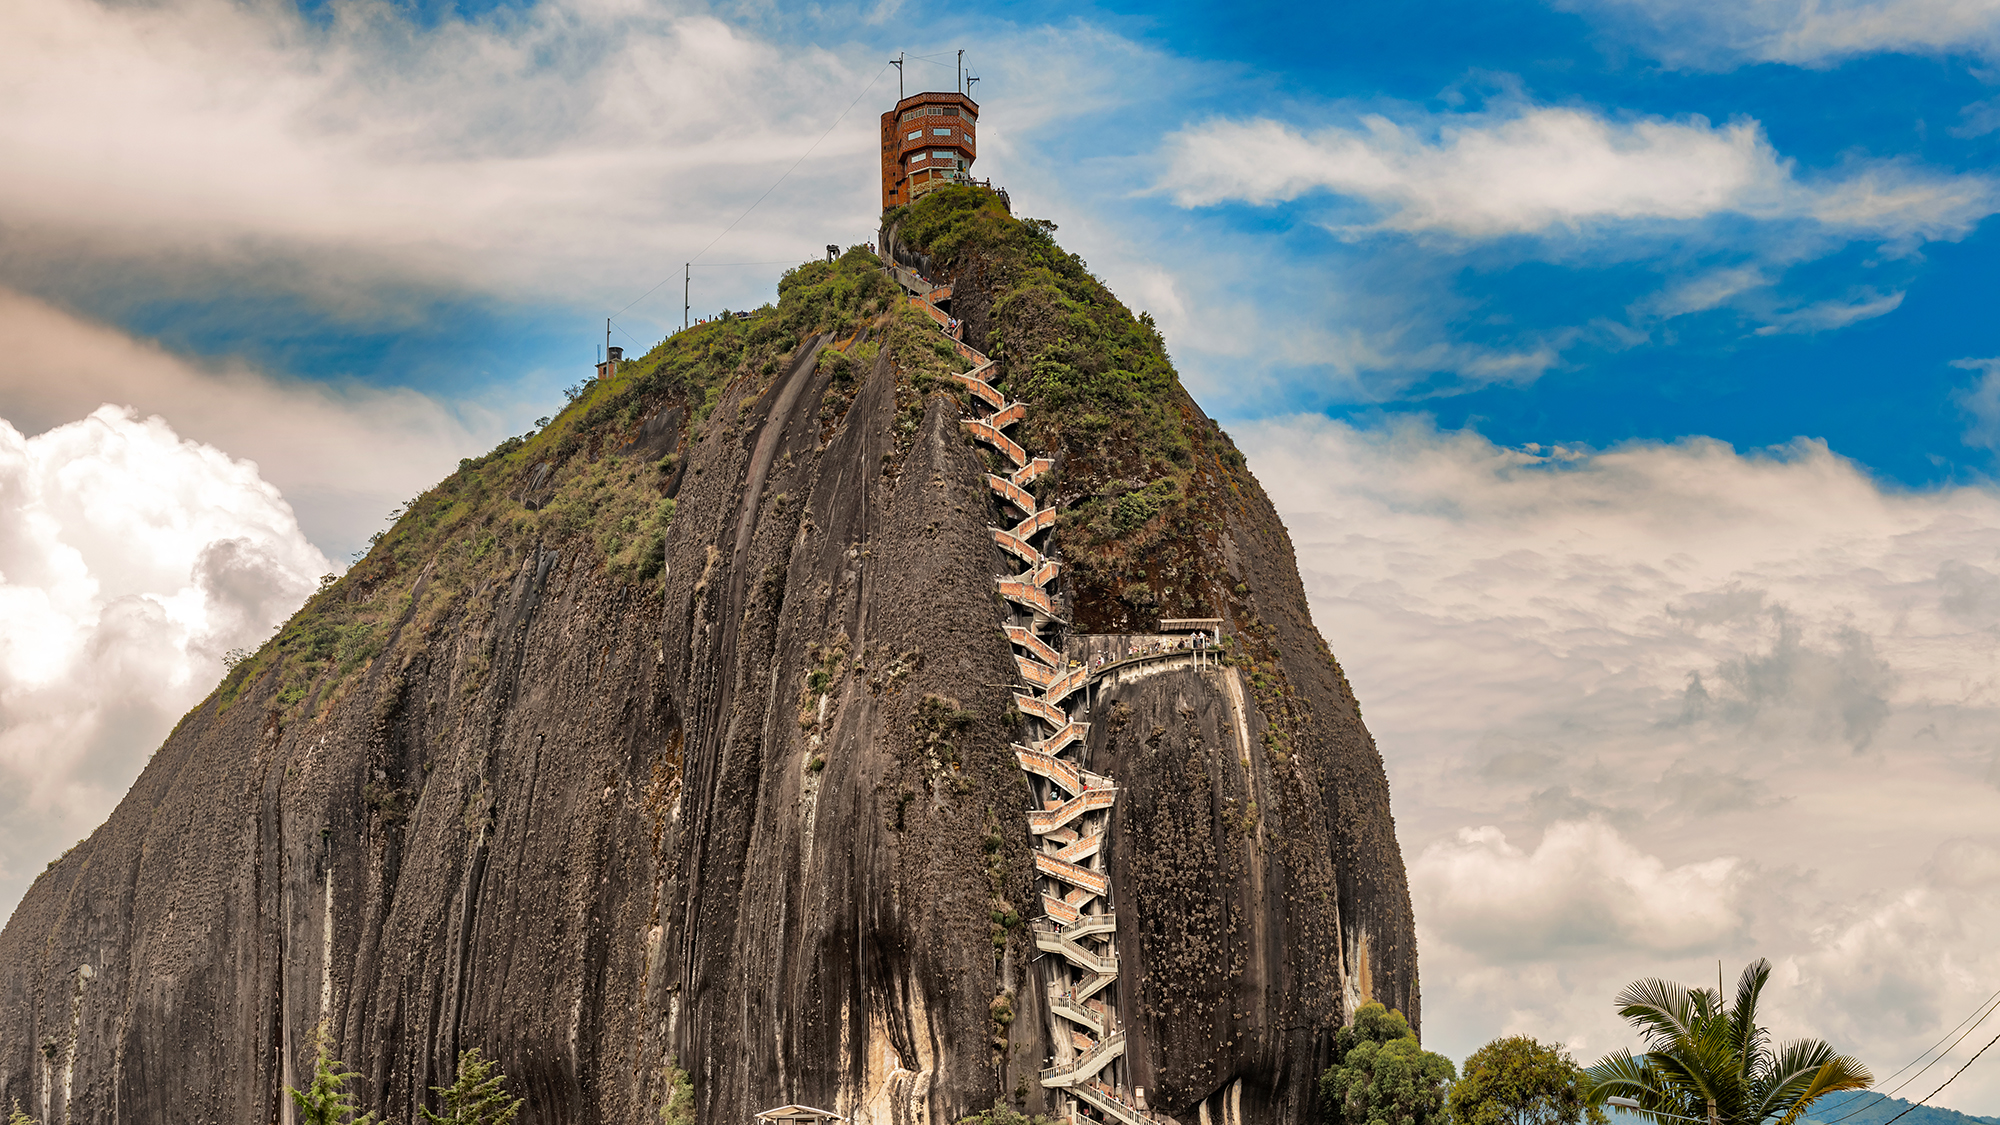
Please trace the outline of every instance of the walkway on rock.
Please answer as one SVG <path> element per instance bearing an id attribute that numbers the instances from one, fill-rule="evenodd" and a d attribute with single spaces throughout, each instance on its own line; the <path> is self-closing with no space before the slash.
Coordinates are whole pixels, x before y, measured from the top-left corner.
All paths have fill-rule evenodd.
<path id="1" fill-rule="evenodd" d="M 1020 680 L 1014 702 L 1031 727 L 1042 726 L 1041 736 L 1014 747 L 1038 806 L 1027 812 L 1043 914 L 1030 924 L 1037 950 L 1051 955 L 1046 983 L 1056 1057 L 1040 1074 L 1040 1082 L 1094 1108 L 1104 1119 L 1130 1125 L 1151 1125 L 1152 1118 L 1121 1098 L 1113 1086 L 1094 1080 L 1124 1054 L 1126 1033 L 1118 1025 L 1115 895 L 1102 851 L 1118 789 L 1112 779 L 1089 772 L 1068 755 L 1080 756 L 1090 726 L 1076 718 L 1095 679 L 1135 665 L 1188 656 L 1183 650 L 1152 653 L 1093 669 L 1069 659 L 1041 636 L 1050 626 L 1063 625 L 1050 594 L 1063 566 L 1035 544 L 1055 523 L 1056 509 L 1041 506 L 1027 486 L 1055 467 L 1052 458 L 1032 457 L 1004 432 L 1026 419 L 1027 404 L 1010 400 L 988 381 L 996 363 L 963 342 L 961 325 L 937 306 L 952 293 L 893 263 L 885 263 L 891 276 L 911 294 L 909 301 L 931 316 L 973 367 L 956 377 L 987 413 L 962 420 L 971 435 L 996 450 L 1009 468 L 986 478 L 1001 508 L 1019 513 L 1011 527 L 990 529 L 993 539 L 1020 569 L 995 576 L 996 590 L 1015 612 L 1000 626 L 1014 648 Z"/>

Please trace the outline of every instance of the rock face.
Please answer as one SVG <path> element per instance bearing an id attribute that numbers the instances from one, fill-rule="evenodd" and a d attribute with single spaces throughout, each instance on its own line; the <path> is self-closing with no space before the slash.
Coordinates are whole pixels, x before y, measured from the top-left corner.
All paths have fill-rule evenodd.
<path id="1" fill-rule="evenodd" d="M 810 336 L 778 364 L 743 364 L 708 403 L 665 394 L 601 417 L 578 406 L 540 459 L 492 461 L 508 488 L 482 500 L 450 480 L 404 519 L 473 529 L 415 553 L 379 553 L 301 611 L 287 638 L 338 611 L 381 613 L 328 638 L 317 679 L 299 679 L 276 646 L 180 723 L 107 823 L 40 877 L 0 935 L 0 1093 L 46 1122 L 291 1121 L 285 1087 L 304 1084 L 322 1028 L 362 1104 L 406 1122 L 472 1045 L 498 1061 L 533 1122 L 657 1121 L 679 1067 L 689 1074 L 701 1123 L 736 1122 L 784 1101 L 827 1106 L 871 1125 L 943 1124 L 1001 1101 L 1042 1109 L 1051 1024 L 1026 919 L 1037 913 L 1012 657 L 993 576 L 1006 569 L 988 528 L 1002 521 L 955 396 L 912 384 L 890 311 L 854 334 Z M 1362 999 L 1379 999 L 1419 1019 L 1413 927 L 1381 764 L 1343 677 L 1311 625 L 1288 541 L 1271 505 L 1211 424 L 1183 401 L 1216 524 L 1209 542 L 1237 591 L 1226 614 L 1234 663 L 1201 671 L 1173 661 L 1106 678 L 1093 689 L 1087 766 L 1121 781 L 1105 861 L 1119 895 L 1120 1006 L 1129 1082 L 1179 1122 L 1308 1122 L 1335 1029 Z M 674 498 L 661 561 L 621 572 L 618 550 L 556 519 L 573 497 L 625 488 Z"/>

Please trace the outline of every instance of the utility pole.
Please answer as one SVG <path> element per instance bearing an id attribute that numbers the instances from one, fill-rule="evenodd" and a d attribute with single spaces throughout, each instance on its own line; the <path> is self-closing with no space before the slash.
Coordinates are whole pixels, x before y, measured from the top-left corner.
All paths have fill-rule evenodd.
<path id="1" fill-rule="evenodd" d="M 611 335 L 611 318 L 607 317 L 606 323 L 605 342 L 605 350 L 604 354 L 607 365 L 609 361 L 609 354 Z M 610 370 L 607 366 L 607 374 Z"/>
<path id="2" fill-rule="evenodd" d="M 898 56 L 889 62 L 899 70 L 899 104 L 904 96 L 904 53 L 900 51 Z"/>
<path id="3" fill-rule="evenodd" d="M 963 61 L 964 49 L 959 49 L 957 53 L 959 81 L 959 92 L 964 93 L 964 72 Z"/>
<path id="4" fill-rule="evenodd" d="M 691 276 L 691 263 L 684 263 L 684 330 L 689 327 L 689 319 L 688 315 L 690 307 L 689 300 L 689 280 Z"/>

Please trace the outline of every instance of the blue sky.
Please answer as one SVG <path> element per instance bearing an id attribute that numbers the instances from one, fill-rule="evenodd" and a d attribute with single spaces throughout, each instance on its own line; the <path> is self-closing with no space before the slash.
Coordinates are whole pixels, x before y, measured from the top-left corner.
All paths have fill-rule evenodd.
<path id="1" fill-rule="evenodd" d="M 1812 435 L 1901 485 L 1972 479 L 1991 471 L 1993 450 L 1963 441 L 1970 419 L 1960 397 L 1979 377 L 1950 363 L 2000 353 L 1996 330 L 1978 313 L 1993 295 L 1989 175 L 2000 136 L 1979 29 L 1892 51 L 1829 47 L 1786 62 L 1726 42 L 1730 29 L 1668 37 L 1642 27 L 1649 4 L 1425 4 L 1304 6 L 993 5 L 940 20 L 902 9 L 716 10 L 721 20 L 777 48 L 825 51 L 829 87 L 849 89 L 897 49 L 942 60 L 910 63 L 911 82 L 950 83 L 951 46 L 965 44 L 992 122 L 1009 127 L 1010 103 L 1035 103 L 1009 151 L 992 153 L 981 170 L 1026 181 L 1025 212 L 1075 212 L 1090 225 L 1071 239 L 1116 285 L 1127 268 L 1179 269 L 1191 316 L 1201 316 L 1206 256 L 1254 245 L 1260 272 L 1230 282 L 1262 299 L 1259 330 L 1339 326 L 1372 338 L 1335 363 L 1248 356 L 1184 331 L 1176 351 L 1215 412 L 1236 419 L 1302 408 L 1344 418 L 1417 411 L 1511 444 L 1711 435 L 1748 449 Z M 594 351 L 594 319 L 659 280 L 800 155 L 846 100 L 835 91 L 815 104 L 769 107 L 793 137 L 703 185 L 710 221 L 634 260 L 605 266 L 587 292 L 570 278 L 496 288 L 473 277 L 357 277 L 386 306 L 356 311 L 254 257 L 211 263 L 205 285 L 134 283 L 86 270 L 25 288 L 196 357 L 238 357 L 295 377 L 406 384 L 453 399 L 526 378 L 523 399 L 551 393 Z M 1813 220 L 1811 200 L 1652 200 L 1616 215 L 1560 208 L 1471 233 L 1393 223 L 1401 201 L 1307 178 L 1273 194 L 1222 183 L 1190 204 L 1173 146 L 1211 123 L 1279 122 L 1301 135 L 1354 129 L 1371 113 L 1399 123 L 1419 149 L 1454 130 L 1488 131 L 1551 110 L 1572 112 L 1618 129 L 1652 121 L 1705 133 L 1748 124 L 1784 176 L 1824 189 L 1873 170 L 1930 185 L 1950 182 L 1981 200 L 1844 225 Z M 793 186 L 832 175 L 866 179 L 866 153 L 856 147 L 894 76 L 878 75 L 873 91 L 795 175 Z M 415 3 L 389 9 L 432 33 L 465 20 L 500 37 L 536 15 L 535 6 Z M 1754 284 L 1708 308 L 1670 315 L 1634 311 L 1682 286 L 1730 269 L 1754 273 Z M 698 270 L 697 310 L 757 300 L 778 267 Z M 678 309 L 672 283 L 622 317 L 615 343 L 650 345 Z M 381 36 L 341 32 L 340 5 L 314 4 L 299 34 L 380 45 Z M 637 23 L 613 12 L 598 33 L 563 36 L 552 70 Z M 1109 116 L 1065 114 L 1045 104 L 1044 66 L 1067 71 L 1052 86 L 1107 108 Z M 1166 229 L 1204 255 L 1179 264 L 1146 248 Z M 792 256 L 748 249 L 739 233 L 709 251 L 708 262 Z M 838 225 L 850 240 L 866 229 L 867 205 L 852 191 Z M 1231 396 L 1244 364 L 1256 369 L 1255 395 Z M 796 215 L 798 199 L 782 189 L 764 207 Z M 1116 53 L 1093 61 L 1088 39 L 1116 40 Z"/>
<path id="2" fill-rule="evenodd" d="M 909 89 L 949 88 L 962 46 L 983 107 L 979 166 L 1163 329 L 1187 384 L 1239 437 L 1291 526 L 1317 621 L 1351 675 L 1388 765 L 1422 930 L 1427 1042 L 1460 1058 L 1495 1033 L 1529 1032 L 1589 1055 L 1626 1043 L 1606 1001 L 1627 978 L 1653 972 L 1693 979 L 1760 954 L 1780 964 L 1782 1030 L 1826 1033 L 1890 1071 L 2000 983 L 2000 501 L 1993 460 L 2000 447 L 2000 5 L 1991 0 L 1541 0 L 1519 3 L 812 5 L 543 0 L 527 3 L 15 0 L 0 11 L 0 495 L 0 814 L 0 904 L 105 813 L 177 716 L 215 682 L 224 650 L 255 641 L 409 497 L 559 403 L 604 341 L 644 349 L 679 322 L 682 263 L 692 261 L 694 315 L 769 301 L 782 264 L 871 238 L 877 212 L 875 117 L 895 96 L 891 55 L 909 53 Z M 2000 1074 L 1973 1070 L 1942 1102 L 2000 1113 Z M 114 546 L 143 533 L 149 566 Z"/>

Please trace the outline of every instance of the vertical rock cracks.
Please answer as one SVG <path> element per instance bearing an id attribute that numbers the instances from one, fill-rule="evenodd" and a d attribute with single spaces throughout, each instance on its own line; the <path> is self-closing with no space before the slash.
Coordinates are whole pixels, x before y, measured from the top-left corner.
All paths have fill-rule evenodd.
<path id="1" fill-rule="evenodd" d="M 324 1027 L 364 1106 L 410 1121 L 470 1045 L 497 1061 L 537 1122 L 624 1125 L 657 1119 L 682 1069 L 703 1125 L 735 1124 L 785 1101 L 828 1106 L 858 1125 L 945 1125 L 999 1102 L 1099 1120 L 1306 1124 L 1334 1029 L 1362 996 L 1417 1012 L 1413 934 L 1379 757 L 1308 615 L 1283 527 L 1251 475 L 1201 443 L 1226 441 L 1183 394 L 1176 408 L 1217 500 L 1199 516 L 1240 595 L 1222 607 L 1236 665 L 1194 671 L 1201 658 L 1088 615 L 1104 598 L 1078 554 L 1050 557 L 1079 500 L 1078 451 L 1050 432 L 1018 353 L 984 341 L 1007 280 L 994 270 L 964 269 L 956 363 L 869 260 L 794 270 L 777 309 L 683 334 L 589 391 L 542 431 L 465 463 L 175 728 L 106 823 L 38 878 L 0 934 L 0 1093 L 50 1122 L 285 1121 L 285 1089 L 310 1075 L 315 1029 Z M 862 301 L 837 331 L 799 311 L 805 292 Z M 945 327 L 944 292 L 922 286 L 922 310 Z"/>

